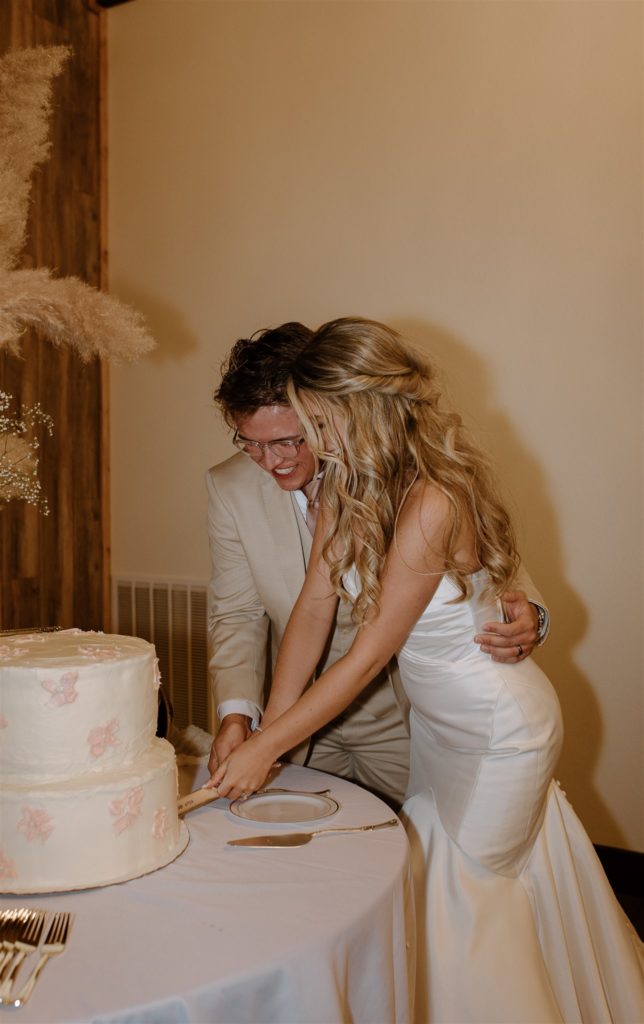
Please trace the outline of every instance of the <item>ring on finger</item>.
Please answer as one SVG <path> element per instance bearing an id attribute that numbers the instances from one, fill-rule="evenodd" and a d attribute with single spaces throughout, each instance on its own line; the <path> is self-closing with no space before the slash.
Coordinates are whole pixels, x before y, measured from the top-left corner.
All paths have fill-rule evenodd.
<path id="1" fill-rule="evenodd" d="M 524 655 L 524 650 L 521 644 L 519 644 L 517 650 L 518 648 L 518 652 L 517 657 L 520 658 Z"/>

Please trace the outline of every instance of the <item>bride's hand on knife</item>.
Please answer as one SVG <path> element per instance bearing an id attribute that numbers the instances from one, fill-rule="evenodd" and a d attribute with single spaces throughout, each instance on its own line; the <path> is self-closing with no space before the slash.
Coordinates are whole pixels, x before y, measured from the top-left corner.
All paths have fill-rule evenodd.
<path id="1" fill-rule="evenodd" d="M 214 772 L 205 788 L 216 788 L 221 796 L 232 800 L 249 795 L 261 788 L 266 781 L 276 760 L 261 732 L 256 732 L 232 752 Z"/>

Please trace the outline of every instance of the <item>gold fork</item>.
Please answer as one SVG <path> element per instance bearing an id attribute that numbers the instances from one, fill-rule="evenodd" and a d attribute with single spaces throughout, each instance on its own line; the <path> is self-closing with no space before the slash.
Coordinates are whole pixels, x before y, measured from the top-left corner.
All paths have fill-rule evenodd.
<path id="1" fill-rule="evenodd" d="M 74 915 L 67 912 L 58 912 L 54 917 L 51 923 L 45 940 L 40 949 L 40 959 L 30 976 L 15 999 L 9 1002 L 15 1007 L 20 1007 L 26 1003 L 44 966 L 51 958 L 64 952 L 68 938 L 70 929 L 74 919 Z"/>
<path id="2" fill-rule="evenodd" d="M 10 995 L 14 979 L 19 968 L 25 957 L 37 948 L 43 931 L 45 916 L 45 911 L 37 911 L 25 922 L 15 940 L 13 957 L 9 963 L 5 965 L 5 969 L 0 986 L 0 1002 L 4 1002 Z"/>
<path id="3" fill-rule="evenodd" d="M 13 957 L 15 950 L 15 942 L 19 937 L 26 922 L 30 920 L 33 915 L 34 911 L 26 908 L 11 908 L 0 912 L 0 982 L 1 982 L 7 966 Z"/>

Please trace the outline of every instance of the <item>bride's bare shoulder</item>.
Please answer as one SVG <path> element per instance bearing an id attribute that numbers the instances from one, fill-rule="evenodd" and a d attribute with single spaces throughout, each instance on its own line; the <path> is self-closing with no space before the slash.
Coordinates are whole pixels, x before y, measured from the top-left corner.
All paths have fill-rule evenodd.
<path id="1" fill-rule="evenodd" d="M 414 482 L 401 506 L 399 513 L 399 526 L 415 523 L 425 528 L 434 529 L 450 524 L 453 515 L 453 505 L 446 493 L 432 481 L 427 479 L 422 479 Z"/>
<path id="2" fill-rule="evenodd" d="M 452 535 L 455 519 L 455 507 L 449 496 L 431 480 L 419 480 L 414 483 L 399 511 L 395 540 L 397 550 L 406 564 L 418 571 L 437 571 L 444 568 L 446 556 L 457 561 L 470 571 L 472 566 L 477 567 L 471 528 L 467 521 L 460 521 L 457 538 Z"/>
<path id="3" fill-rule="evenodd" d="M 394 545 L 399 556 L 406 566 L 416 572 L 442 572 L 444 565 L 444 556 L 446 540 L 451 524 L 451 503 L 443 491 L 429 480 L 418 480 L 410 487 L 399 509 L 395 530 Z"/>

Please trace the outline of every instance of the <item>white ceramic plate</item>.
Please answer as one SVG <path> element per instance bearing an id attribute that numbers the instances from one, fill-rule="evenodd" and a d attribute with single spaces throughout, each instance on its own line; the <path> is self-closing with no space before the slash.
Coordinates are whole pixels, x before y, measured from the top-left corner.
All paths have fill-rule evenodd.
<path id="1" fill-rule="evenodd" d="M 325 794 L 293 793 L 257 793 L 244 800 L 238 799 L 230 804 L 229 810 L 238 817 L 258 822 L 294 824 L 302 822 L 313 821 L 335 814 L 340 806 L 336 800 Z"/>

